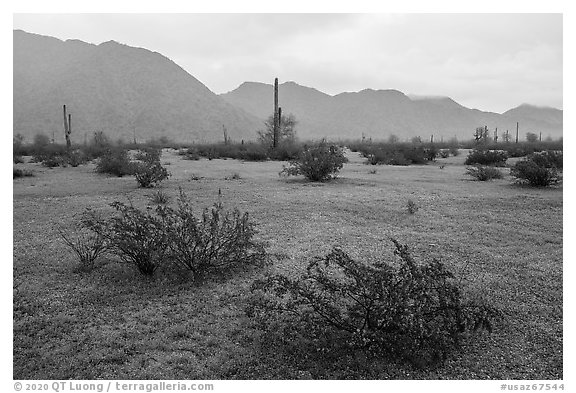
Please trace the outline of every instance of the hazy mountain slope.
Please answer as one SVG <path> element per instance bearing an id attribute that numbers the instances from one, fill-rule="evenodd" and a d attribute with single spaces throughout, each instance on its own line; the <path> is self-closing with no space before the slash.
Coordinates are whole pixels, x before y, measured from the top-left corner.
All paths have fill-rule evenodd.
<path id="1" fill-rule="evenodd" d="M 256 138 L 256 129 L 261 128 L 262 122 L 254 116 L 229 104 L 169 59 L 159 54 L 145 49 L 129 47 L 112 41 L 94 45 L 75 40 L 61 41 L 57 39 L 14 30 L 14 119 L 13 132 L 25 135 L 30 140 L 38 131 L 50 135 L 55 131 L 57 139 L 63 140 L 63 128 L 62 105 L 66 104 L 72 116 L 72 139 L 80 143 L 86 133 L 89 137 L 95 130 L 103 130 L 111 137 L 132 140 L 134 132 L 139 141 L 165 136 L 178 141 L 205 141 L 222 140 L 222 126 L 226 126 L 229 136 L 236 140 Z"/>
<path id="2" fill-rule="evenodd" d="M 293 82 L 279 84 L 279 101 L 284 113 L 294 113 L 299 123 L 297 129 L 298 134 L 302 139 L 323 137 L 342 138 L 359 138 L 363 136 L 383 139 L 394 133 L 404 140 L 417 135 L 428 141 L 432 134 L 438 140 L 455 136 L 461 139 L 471 139 L 476 127 L 487 125 L 492 130 L 498 126 L 500 136 L 506 129 L 515 134 L 516 122 L 520 122 L 520 133 L 522 139 L 526 132 L 542 132 L 544 136 L 550 135 L 556 138 L 562 135 L 562 111 L 549 108 L 541 108 L 525 105 L 501 114 L 466 108 L 448 97 L 409 97 L 396 90 L 377 90 L 367 89 L 359 92 L 343 93 L 331 96 L 308 87 L 301 86 Z M 263 119 L 272 112 L 273 102 L 273 85 L 251 82 L 243 84 L 233 91 L 222 95 L 227 101 Z"/>

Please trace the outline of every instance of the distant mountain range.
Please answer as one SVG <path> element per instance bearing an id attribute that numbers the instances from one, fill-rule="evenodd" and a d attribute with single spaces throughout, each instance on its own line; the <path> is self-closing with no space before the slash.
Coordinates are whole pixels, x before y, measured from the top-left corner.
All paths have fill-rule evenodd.
<path id="1" fill-rule="evenodd" d="M 63 103 L 72 115 L 72 140 L 79 143 L 97 131 L 103 131 L 113 139 L 142 141 L 163 136 L 179 142 L 210 142 L 223 140 L 223 126 L 235 141 L 256 139 L 256 131 L 263 128 L 263 122 L 273 111 L 273 88 L 271 84 L 246 82 L 229 93 L 217 95 L 179 66 L 161 54 L 111 41 L 95 45 L 76 40 L 61 41 L 55 38 L 14 30 L 13 102 L 14 106 L 13 132 L 23 134 L 29 142 L 36 133 L 55 134 L 58 142 L 64 139 L 62 111 Z M 280 105 L 284 114 L 293 113 L 298 121 L 297 134 L 302 139 L 335 138 L 358 139 L 363 136 L 382 139 L 394 134 L 403 139 L 418 135 L 426 140 L 433 134 L 436 140 L 456 136 L 461 139 L 470 139 L 476 127 L 484 126 L 514 133 L 519 121 L 522 139 L 526 132 L 542 132 L 543 137 L 558 137 L 562 135 L 562 110 L 523 105 L 500 114 L 466 108 L 447 97 L 410 97 L 396 90 L 365 90 L 332 96 L 288 81 L 279 86 Z"/>
<path id="2" fill-rule="evenodd" d="M 284 114 L 293 113 L 298 121 L 297 131 L 306 138 L 319 138 L 323 137 L 360 139 L 362 135 L 382 140 L 393 134 L 403 139 L 418 136 L 427 141 L 433 134 L 436 141 L 456 136 L 460 139 L 471 139 L 477 126 L 487 126 L 492 130 L 498 128 L 500 137 L 507 130 L 515 136 L 517 121 L 521 140 L 529 132 L 542 133 L 543 137 L 551 136 L 555 138 L 562 136 L 563 118 L 562 110 L 524 104 L 501 114 L 466 108 L 448 97 L 428 97 L 408 96 L 398 90 L 375 90 L 369 89 L 351 93 L 343 93 L 333 96 L 324 93 L 312 88 L 301 86 L 294 82 L 287 82 L 279 85 L 279 101 Z M 254 82 L 245 82 L 236 89 L 221 96 L 230 103 L 262 119 L 266 118 L 272 111 L 271 98 L 273 94 L 273 85 Z"/>
<path id="3" fill-rule="evenodd" d="M 262 122 L 254 116 L 229 104 L 176 64 L 161 54 L 144 49 L 131 47 L 111 41 L 95 45 L 76 40 L 66 41 L 16 30 L 14 34 L 14 84 L 13 97 L 14 109 L 13 132 L 23 134 L 29 142 L 37 132 L 51 136 L 54 131 L 58 140 L 64 141 L 62 104 L 66 104 L 68 113 L 72 115 L 72 141 L 82 142 L 85 132 L 90 137 L 94 131 L 102 130 L 114 140 L 120 138 L 131 142 L 135 134 L 138 141 L 165 136 L 181 142 L 223 140 L 223 125 L 233 140 L 252 139 L 256 136 L 255 130 L 262 127 Z"/>

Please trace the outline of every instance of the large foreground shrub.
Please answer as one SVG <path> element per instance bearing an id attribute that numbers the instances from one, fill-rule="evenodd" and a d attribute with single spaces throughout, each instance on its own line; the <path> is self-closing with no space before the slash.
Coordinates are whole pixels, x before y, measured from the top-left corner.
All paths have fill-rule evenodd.
<path id="1" fill-rule="evenodd" d="M 464 332 L 479 330 L 492 331 L 494 320 L 500 315 L 497 310 L 484 302 L 467 298 L 449 270 L 438 260 L 419 265 L 411 256 L 407 247 L 394 240 L 397 261 L 391 262 L 380 262 L 370 265 L 355 261 L 339 248 L 333 249 L 329 254 L 310 263 L 304 276 L 296 278 L 278 275 L 255 281 L 252 286 L 253 293 L 247 312 L 263 330 L 271 334 L 275 332 L 293 332 L 293 339 L 307 339 L 308 345 L 319 344 L 325 346 L 345 344 L 351 349 L 361 349 L 375 356 L 402 359 L 423 366 L 442 362 L 451 351 L 459 347 Z"/>
<path id="2" fill-rule="evenodd" d="M 264 260 L 264 250 L 263 245 L 254 240 L 255 230 L 254 223 L 250 221 L 248 213 L 242 213 L 237 209 L 225 211 L 221 203 L 215 204 L 212 208 L 204 210 L 200 217 L 196 217 L 190 203 L 182 192 L 176 209 L 168 207 L 159 208 L 158 212 L 163 220 L 168 240 L 169 257 L 175 263 L 189 270 L 195 277 L 224 272 L 241 266 L 257 264 Z"/>
<path id="3" fill-rule="evenodd" d="M 117 214 L 109 218 L 104 218 L 89 210 L 82 221 L 86 227 L 92 231 L 99 237 L 105 240 L 105 248 L 125 262 L 134 265 L 142 275 L 151 276 L 164 260 L 168 244 L 168 239 L 164 223 L 161 218 L 149 211 L 142 211 L 133 206 L 118 202 L 111 203 Z"/>
<path id="4" fill-rule="evenodd" d="M 194 277 L 199 277 L 231 270 L 238 267 L 264 262 L 264 247 L 254 239 L 255 232 L 254 225 L 247 213 L 242 214 L 238 210 L 226 211 L 220 203 L 203 212 L 199 217 L 195 215 L 192 206 L 182 191 L 176 208 L 161 205 L 153 209 L 142 210 L 130 205 L 118 202 L 110 204 L 117 212 L 110 217 L 104 217 L 90 210 L 85 213 L 83 220 L 83 226 L 105 240 L 105 250 L 117 256 L 123 261 L 135 266 L 141 274 L 151 276 L 162 264 L 183 267 L 191 271 Z"/>
<path id="5" fill-rule="evenodd" d="M 294 175 L 303 175 L 308 179 L 312 181 L 325 181 L 334 178 L 347 160 L 344 155 L 343 149 L 334 145 L 330 145 L 323 141 L 317 145 L 306 149 L 299 155 L 298 159 L 291 161 L 288 166 L 284 166 L 280 174 L 289 176 Z"/>

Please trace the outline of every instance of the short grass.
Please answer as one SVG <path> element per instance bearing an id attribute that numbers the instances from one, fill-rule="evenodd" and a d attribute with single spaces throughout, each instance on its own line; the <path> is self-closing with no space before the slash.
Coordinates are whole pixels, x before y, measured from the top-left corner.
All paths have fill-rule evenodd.
<path id="1" fill-rule="evenodd" d="M 168 162 L 172 177 L 161 185 L 173 204 L 181 186 L 200 210 L 221 199 L 226 207 L 247 211 L 258 224 L 258 238 L 268 243 L 267 250 L 274 256 L 272 265 L 264 270 L 243 271 L 233 278 L 195 284 L 161 269 L 153 280 L 142 277 L 130 266 L 103 259 L 91 273 L 78 272 L 76 259 L 58 238 L 56 228 L 59 224 L 72 231 L 78 215 L 87 207 L 103 208 L 115 200 L 132 202 L 143 207 L 150 204 L 149 190 L 139 189 L 133 177 L 107 177 L 95 174 L 93 165 L 48 169 L 36 164 L 21 164 L 35 171 L 36 177 L 17 179 L 13 187 L 14 231 L 14 379 L 294 379 L 298 378 L 337 379 L 561 379 L 563 360 L 562 237 L 562 188 L 538 189 L 514 186 L 506 168 L 505 179 L 487 183 L 471 181 L 463 166 L 466 154 L 439 160 L 435 165 L 402 167 L 379 166 L 373 174 L 357 154 L 352 153 L 339 178 L 329 183 L 311 183 L 299 178 L 279 178 L 282 162 L 245 163 L 233 160 L 189 161 L 167 150 L 161 160 Z M 368 261 L 392 255 L 391 236 L 411 246 L 418 260 L 440 257 L 459 277 L 467 289 L 480 291 L 503 311 L 506 318 L 495 327 L 494 333 L 473 336 L 441 368 L 422 370 L 389 362 L 374 362 L 355 353 L 335 358 L 306 353 L 304 349 L 286 352 L 267 342 L 243 314 L 250 282 L 266 272 L 302 273 L 310 258 L 327 253 L 337 243 L 356 258 Z M 407 200 L 413 200 L 420 209 L 413 215 L 406 211 Z M 226 180 L 232 172 L 239 175 L 235 181 Z"/>

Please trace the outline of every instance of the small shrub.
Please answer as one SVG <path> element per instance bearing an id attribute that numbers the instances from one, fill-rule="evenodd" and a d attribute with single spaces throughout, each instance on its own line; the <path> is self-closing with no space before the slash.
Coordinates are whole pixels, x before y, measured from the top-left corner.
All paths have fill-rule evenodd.
<path id="1" fill-rule="evenodd" d="M 453 350 L 458 349 L 465 332 L 480 330 L 492 331 L 494 321 L 502 315 L 498 310 L 484 301 L 467 298 L 455 280 L 454 275 L 438 260 L 419 265 L 408 252 L 408 247 L 393 240 L 397 259 L 389 263 L 383 261 L 370 265 L 355 261 L 339 248 L 334 248 L 326 257 L 314 259 L 309 265 L 305 275 L 295 278 L 277 274 L 254 282 L 251 287 L 252 295 L 245 313 L 256 322 L 256 326 L 273 336 L 276 332 L 295 331 L 291 339 L 305 341 L 299 346 L 317 351 L 330 351 L 332 347 L 343 344 L 352 349 L 360 349 L 374 356 L 392 359 L 402 359 L 421 367 L 440 364 Z"/>
<path id="2" fill-rule="evenodd" d="M 450 155 L 450 151 L 446 149 L 443 149 L 438 152 L 440 153 L 438 153 L 441 158 L 448 158 Z"/>
<path id="3" fill-rule="evenodd" d="M 170 200 L 170 197 L 161 190 L 158 190 L 151 195 L 150 196 L 151 202 L 154 204 L 161 205 L 168 204 Z"/>
<path id="4" fill-rule="evenodd" d="M 409 199 L 407 203 L 407 210 L 409 214 L 415 214 L 419 209 L 419 207 L 413 200 Z"/>
<path id="5" fill-rule="evenodd" d="M 503 179 L 504 175 L 501 171 L 493 167 L 487 166 L 477 165 L 474 167 L 470 167 L 466 168 L 466 174 L 471 176 L 479 181 L 487 181 L 495 179 Z"/>
<path id="6" fill-rule="evenodd" d="M 188 160 L 200 160 L 200 156 L 197 152 L 189 150 L 187 154 L 183 155 L 183 159 Z"/>
<path id="7" fill-rule="evenodd" d="M 95 170 L 97 173 L 108 174 L 120 177 L 127 175 L 132 175 L 134 171 L 133 165 L 128 156 L 128 151 L 121 149 L 117 150 L 107 150 L 98 160 Z"/>
<path id="8" fill-rule="evenodd" d="M 295 175 L 303 175 L 308 179 L 312 181 L 326 181 L 336 177 L 337 174 L 347 160 L 344 155 L 342 148 L 334 145 L 329 145 L 323 141 L 316 146 L 308 148 L 301 153 L 298 159 L 290 162 L 288 166 L 284 166 L 280 174 L 288 176 Z"/>
<path id="9" fill-rule="evenodd" d="M 54 144 L 43 144 L 43 142 L 40 144 L 35 144 L 32 149 L 33 156 L 32 157 L 32 162 L 37 162 L 41 163 L 45 166 L 50 167 L 54 167 L 66 164 L 65 156 L 67 155 L 67 150 L 66 146 L 62 145 Z"/>
<path id="10" fill-rule="evenodd" d="M 459 147 L 450 147 L 449 149 L 449 153 L 454 156 L 454 157 L 459 156 L 460 152 L 458 148 Z"/>
<path id="11" fill-rule="evenodd" d="M 76 255 L 79 259 L 79 270 L 84 271 L 89 271 L 93 270 L 96 259 L 108 250 L 108 244 L 106 238 L 98 233 L 82 233 L 76 236 L 75 238 L 66 233 L 63 229 L 59 228 L 58 232 L 62 240 Z"/>
<path id="12" fill-rule="evenodd" d="M 264 147 L 260 145 L 251 144 L 247 144 L 243 146 L 245 146 L 245 150 L 240 150 L 239 154 L 239 158 L 246 161 L 266 161 L 268 158 L 268 152 Z"/>
<path id="13" fill-rule="evenodd" d="M 33 172 L 29 170 L 17 168 L 13 168 L 13 179 L 17 178 L 26 177 L 33 177 L 35 176 Z"/>
<path id="14" fill-rule="evenodd" d="M 16 164 L 20 163 L 24 163 L 23 157 L 20 155 L 18 155 L 14 154 L 13 157 L 13 163 Z"/>
<path id="15" fill-rule="evenodd" d="M 465 165 L 472 165 L 476 164 L 486 166 L 504 166 L 508 157 L 508 153 L 504 151 L 490 150 L 483 150 L 475 149 L 469 153 L 465 161 Z"/>
<path id="16" fill-rule="evenodd" d="M 377 170 L 376 169 L 372 169 L 368 171 L 368 174 L 377 174 Z"/>
<path id="17" fill-rule="evenodd" d="M 136 158 L 142 161 L 140 162 L 134 163 L 133 169 L 136 180 L 138 183 L 139 187 L 148 188 L 153 187 L 170 176 L 169 172 L 164 168 L 160 162 L 160 151 L 153 149 L 138 154 Z"/>
<path id="18" fill-rule="evenodd" d="M 428 148 L 424 150 L 425 157 L 427 161 L 435 161 L 439 153 L 437 148 L 433 145 Z"/>
<path id="19" fill-rule="evenodd" d="M 225 177 L 225 180 L 237 180 L 241 179 L 241 177 L 239 173 L 235 172 L 229 176 Z"/>
<path id="20" fill-rule="evenodd" d="M 41 164 L 46 167 L 51 168 L 58 167 L 62 166 L 63 167 L 67 166 L 67 161 L 65 157 L 61 155 L 50 155 L 42 159 Z"/>
<path id="21" fill-rule="evenodd" d="M 86 164 L 88 161 L 88 157 L 80 150 L 75 150 L 70 152 L 69 152 L 66 158 L 69 165 L 73 167 L 77 167 L 80 165 Z"/>
<path id="22" fill-rule="evenodd" d="M 547 167 L 538 165 L 538 160 L 535 160 L 533 156 L 518 162 L 511 168 L 511 175 L 517 179 L 516 182 L 519 183 L 527 184 L 534 187 L 545 187 L 559 183 L 561 177 L 556 168 L 552 167 L 548 168 Z"/>
<path id="23" fill-rule="evenodd" d="M 282 161 L 290 161 L 297 160 L 303 154 L 304 148 L 300 144 L 293 142 L 285 141 L 274 149 L 269 150 L 268 155 L 271 160 Z"/>
<path id="24" fill-rule="evenodd" d="M 203 179 L 203 177 L 198 175 L 194 173 L 192 173 L 189 178 L 189 181 L 198 181 L 202 179 Z"/>

